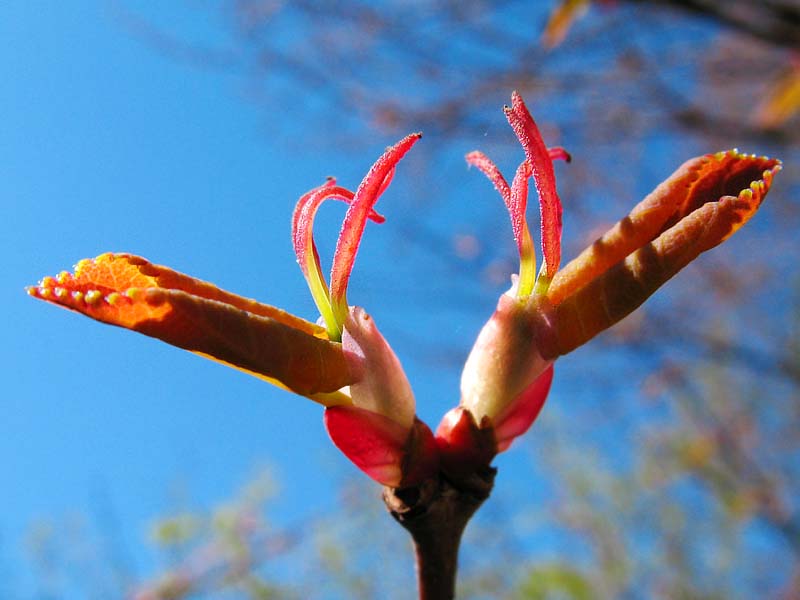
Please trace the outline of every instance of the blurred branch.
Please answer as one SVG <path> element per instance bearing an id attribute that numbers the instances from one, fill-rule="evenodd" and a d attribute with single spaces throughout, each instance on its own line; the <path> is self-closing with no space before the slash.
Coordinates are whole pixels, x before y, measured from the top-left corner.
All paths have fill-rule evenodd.
<path id="1" fill-rule="evenodd" d="M 716 21 L 725 26 L 767 43 L 796 50 L 800 47 L 800 6 L 796 1 L 758 0 L 626 0 L 634 4 L 661 5 L 673 7 Z"/>

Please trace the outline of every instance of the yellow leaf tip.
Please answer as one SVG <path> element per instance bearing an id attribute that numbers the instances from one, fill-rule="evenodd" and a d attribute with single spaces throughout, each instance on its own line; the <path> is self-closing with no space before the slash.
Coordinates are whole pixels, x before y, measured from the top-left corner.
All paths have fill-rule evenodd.
<path id="1" fill-rule="evenodd" d="M 119 306 L 122 301 L 122 297 L 120 293 L 116 292 L 111 292 L 105 299 L 110 305 L 115 306 Z"/>
<path id="2" fill-rule="evenodd" d="M 99 303 L 103 298 L 103 294 L 98 290 L 90 290 L 85 293 L 84 298 L 85 302 L 90 305 L 95 305 Z"/>
<path id="3" fill-rule="evenodd" d="M 52 295 L 52 289 L 48 287 L 36 286 L 30 286 L 26 288 L 26 292 L 31 296 L 37 298 L 44 299 L 49 299 Z"/>
<path id="4" fill-rule="evenodd" d="M 83 259 L 74 265 L 74 270 L 77 275 L 80 271 L 94 263 L 94 259 Z"/>
<path id="5" fill-rule="evenodd" d="M 135 302 L 144 300 L 145 296 L 145 290 L 138 288 L 130 288 L 124 291 L 122 295 L 126 296 Z"/>
<path id="6" fill-rule="evenodd" d="M 26 293 L 32 297 L 49 301 L 79 309 L 97 308 L 103 303 L 113 306 L 119 306 L 123 301 L 123 294 L 113 292 L 106 294 L 98 289 L 71 289 L 70 284 L 74 283 L 74 277 L 65 271 L 54 278 L 49 276 L 43 278 L 38 285 L 25 287 Z M 145 293 L 152 291 L 138 288 L 133 288 L 124 293 L 127 298 L 134 300 L 143 298 Z M 92 261 L 88 259 L 78 264 L 78 268 L 82 267 Z"/>

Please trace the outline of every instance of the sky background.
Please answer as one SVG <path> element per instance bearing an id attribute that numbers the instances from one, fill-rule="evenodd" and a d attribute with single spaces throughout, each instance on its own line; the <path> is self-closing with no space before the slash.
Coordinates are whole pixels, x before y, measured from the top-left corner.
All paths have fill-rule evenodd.
<path id="1" fill-rule="evenodd" d="M 362 477 L 326 438 L 320 407 L 246 375 L 149 338 L 98 323 L 28 297 L 23 288 L 106 251 L 129 252 L 314 321 L 316 312 L 290 246 L 290 219 L 297 197 L 331 175 L 354 190 L 372 163 L 396 138 L 372 129 L 353 130 L 350 116 L 321 120 L 258 100 L 241 70 L 200 66 L 137 29 L 109 2 L 30 2 L 0 2 L 0 116 L 0 206 L 4 343 L 0 347 L 4 388 L 0 434 L 0 564 L 6 590 L 31 598 L 39 587 L 30 570 L 25 541 L 41 522 L 77 514 L 113 527 L 114 546 L 123 551 L 127 568 L 138 578 L 154 574 L 160 566 L 147 538 L 152 521 L 176 506 L 206 510 L 230 498 L 264 466 L 273 470 L 281 488 L 270 514 L 280 522 L 293 523 L 325 510 L 325 501 L 349 478 Z M 504 94 L 469 141 L 451 140 L 445 131 L 430 131 L 400 164 L 392 184 L 376 208 L 388 217 L 386 225 L 368 225 L 349 290 L 348 300 L 367 309 L 400 357 L 416 393 L 419 415 L 432 427 L 458 401 L 459 366 L 514 266 L 489 283 L 476 272 L 471 281 L 451 241 L 475 234 L 514 255 L 506 210 L 489 185 L 464 165 L 463 154 L 478 147 L 497 160 L 508 175 L 520 158 L 499 107 L 509 98 Z M 636 435 L 636 427 L 575 375 L 594 356 L 580 348 L 569 361 L 560 361 L 544 418 L 554 418 L 578 404 L 602 436 L 618 439 Z M 211 10 L 192 12 L 185 4 L 152 1 L 128 3 L 157 24 L 191 39 L 225 43 L 226 30 Z M 522 497 L 534 503 L 548 495 L 548 484 L 524 444 L 499 457 L 496 499 Z M 618 177 L 635 179 L 637 193 L 646 193 L 678 163 L 653 140 L 652 150 L 627 166 Z M 651 366 L 624 349 L 591 365 L 604 392 L 621 369 L 639 383 Z M 318 218 L 316 239 L 325 264 L 330 258 L 343 209 L 331 205 Z M 582 132 L 547 129 L 548 119 L 571 109 L 568 102 L 544 108 L 545 133 L 567 147 Z M 739 252 L 781 250 L 763 247 L 764 229 L 753 226 L 736 235 Z M 615 192 L 612 186 L 598 188 L 587 207 L 595 211 Z M 409 231 L 423 227 L 428 245 L 407 242 Z M 663 149 L 687 157 L 698 152 L 687 143 Z M 600 161 L 616 162 L 615 150 L 599 146 Z M 562 541 L 542 534 L 537 539 L 555 552 Z M 711 30 L 705 26 L 674 35 L 703 36 Z M 568 175 L 568 166 L 557 164 L 557 176 Z M 487 271 L 478 256 L 474 270 Z"/>

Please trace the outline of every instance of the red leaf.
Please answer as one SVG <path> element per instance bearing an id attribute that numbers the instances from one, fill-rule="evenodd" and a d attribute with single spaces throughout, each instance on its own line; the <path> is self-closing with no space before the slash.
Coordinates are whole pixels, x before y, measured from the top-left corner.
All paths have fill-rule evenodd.
<path id="1" fill-rule="evenodd" d="M 402 487 L 414 484 L 434 474 L 438 466 L 438 453 L 431 431 L 419 420 L 409 429 L 388 418 L 372 411 L 351 406 L 338 406 L 327 409 L 324 416 L 325 426 L 334 444 L 360 469 L 377 482 L 392 487 Z"/>
<path id="2" fill-rule="evenodd" d="M 345 188 L 336 185 L 335 179 L 331 178 L 325 184 L 309 191 L 298 200 L 292 218 L 292 239 L 297 261 L 305 277 L 309 278 L 309 263 L 308 250 L 312 250 L 316 261 L 317 269 L 319 269 L 319 262 L 313 238 L 313 226 L 314 218 L 319 207 L 326 199 L 336 199 L 350 202 L 353 197 L 353 193 Z"/>
<path id="3" fill-rule="evenodd" d="M 334 254 L 330 285 L 331 299 L 339 321 L 344 322 L 347 310 L 346 295 L 346 288 L 363 232 L 367 217 L 380 195 L 385 189 L 396 165 L 410 148 L 422 137 L 419 132 L 407 136 L 390 148 L 376 161 L 359 186 L 344 219 Z"/>
<path id="4" fill-rule="evenodd" d="M 316 249 L 313 239 L 313 224 L 316 213 L 323 202 L 327 200 L 340 200 L 348 203 L 352 202 L 354 196 L 353 192 L 341 186 L 337 186 L 335 178 L 330 178 L 325 184 L 309 191 L 299 199 L 294 211 L 292 219 L 292 239 L 297 260 L 305 276 L 308 277 L 307 264 L 307 249 L 311 246 L 316 256 Z M 367 216 L 371 220 L 378 223 L 385 223 L 385 217 L 371 209 Z M 390 175 L 387 179 L 391 179 Z"/>
<path id="5" fill-rule="evenodd" d="M 493 161 L 480 151 L 474 151 L 467 154 L 465 158 L 468 164 L 474 166 L 483 172 L 486 177 L 491 181 L 501 196 L 510 213 L 512 209 L 511 204 L 511 190 L 506 180 Z"/>
<path id="6" fill-rule="evenodd" d="M 555 176 L 550 155 L 537 126 L 519 94 L 515 91 L 512 95 L 512 107 L 505 107 L 506 116 L 524 149 L 527 159 L 531 165 L 533 177 L 540 201 L 541 227 L 541 240 L 543 255 L 542 275 L 549 281 L 559 269 L 561 250 L 562 216 L 562 206 L 556 190 Z"/>
<path id="7" fill-rule="evenodd" d="M 497 453 L 502 452 L 507 449 L 515 438 L 523 434 L 529 429 L 540 413 L 546 400 L 552 383 L 554 371 L 552 364 L 514 400 L 498 415 L 493 420 L 494 430 L 497 443 Z"/>

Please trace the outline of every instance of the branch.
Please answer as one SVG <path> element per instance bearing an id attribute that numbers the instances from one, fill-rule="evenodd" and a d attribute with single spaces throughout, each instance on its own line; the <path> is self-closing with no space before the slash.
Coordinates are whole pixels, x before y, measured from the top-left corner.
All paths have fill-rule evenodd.
<path id="1" fill-rule="evenodd" d="M 384 488 L 383 499 L 392 517 L 410 533 L 414 542 L 419 593 L 420 600 L 449 600 L 454 599 L 459 545 L 464 529 L 472 516 L 491 493 L 497 469 L 489 467 L 483 472 L 474 474 L 467 479 L 456 482 L 449 480 L 442 474 L 413 487 L 405 488 Z"/>
<path id="2" fill-rule="evenodd" d="M 712 0 L 657 0 L 655 3 L 674 7 L 715 20 L 727 27 L 773 45 L 796 49 L 800 38 L 800 9 L 796 2 L 773 0 L 740 0 L 736 2 L 716 2 Z M 643 0 L 629 0 L 633 3 L 644 4 Z"/>

